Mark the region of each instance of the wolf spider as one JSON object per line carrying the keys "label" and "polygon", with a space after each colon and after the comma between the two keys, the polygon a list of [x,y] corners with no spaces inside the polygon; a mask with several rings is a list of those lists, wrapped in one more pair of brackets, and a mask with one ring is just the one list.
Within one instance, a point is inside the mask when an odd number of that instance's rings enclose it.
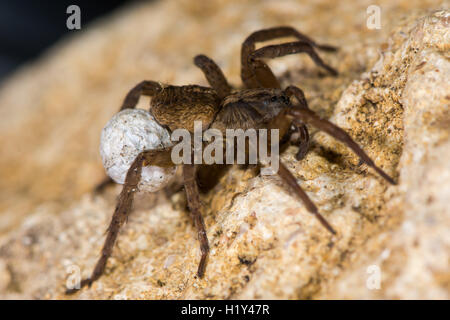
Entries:
{"label": "wolf spider", "polygon": [[[283,90],[279,82],[263,59],[280,57],[291,54],[306,53],[316,64],[332,75],[337,75],[337,71],[323,62],[315,50],[336,51],[335,47],[327,45],[320,45],[291,27],[275,27],[254,32],[243,42],[241,52],[241,78],[245,89],[234,89],[227,81],[223,73],[214,61],[204,55],[197,55],[194,60],[195,65],[201,69],[211,87],[205,87],[194,85],[178,86],[164,85],[154,81],[143,81],[136,85],[126,96],[120,110],[135,107],[141,95],[151,96],[150,111],[158,123],[172,131],[183,127],[193,134],[193,124],[196,119],[204,122],[203,130],[215,127],[225,133],[225,129],[272,128],[279,129],[280,140],[275,143],[282,143],[295,132],[298,136],[297,143],[299,150],[296,157],[299,161],[308,151],[309,136],[306,124],[314,126],[346,144],[350,148],[369,166],[390,183],[395,184],[394,180],[375,164],[370,158],[345,131],[328,121],[319,117],[309,108],[302,90],[292,85]],[[171,159],[171,147],[166,149],[142,151],[135,159],[128,171],[118,202],[107,231],[107,236],[99,259],[90,277],[81,281],[80,286],[90,285],[103,274],[107,261],[111,254],[120,229],[129,215],[143,166],[151,164],[166,167],[174,165]],[[209,248],[205,225],[202,217],[196,174],[198,165],[190,164],[183,164],[183,181],[190,213],[197,231],[200,244],[201,256],[197,272],[199,278],[204,275]],[[335,230],[318,211],[316,206],[302,189],[286,166],[280,160],[278,175],[303,202],[306,207],[330,233],[335,234]],[[297,41],[274,45],[268,45],[256,50],[255,43],[284,37],[296,37]],[[112,180],[108,180],[99,187],[102,188]],[[67,293],[75,292],[79,289],[69,289]],[[295,98],[296,103],[291,103],[291,98]]]}

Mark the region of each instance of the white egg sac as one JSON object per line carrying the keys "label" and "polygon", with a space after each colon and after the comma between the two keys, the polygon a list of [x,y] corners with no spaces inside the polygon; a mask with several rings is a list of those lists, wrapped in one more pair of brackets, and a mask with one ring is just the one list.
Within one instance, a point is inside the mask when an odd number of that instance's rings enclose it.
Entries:
{"label": "white egg sac", "polygon": [[[137,155],[144,150],[153,150],[171,146],[170,134],[167,130],[158,124],[149,112],[141,109],[125,109],[114,115],[102,130],[100,145],[100,152],[104,168],[109,176],[116,182],[120,184],[124,184],[127,172]],[[149,165],[142,168],[142,174],[138,189],[142,191],[154,192],[161,189],[167,185],[175,174],[176,170],[176,166],[167,168]]]}

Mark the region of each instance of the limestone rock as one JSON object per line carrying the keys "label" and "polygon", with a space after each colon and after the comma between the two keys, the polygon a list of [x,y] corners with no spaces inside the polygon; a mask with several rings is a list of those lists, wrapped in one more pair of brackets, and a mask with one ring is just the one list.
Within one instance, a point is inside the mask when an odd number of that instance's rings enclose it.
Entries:
{"label": "limestone rock", "polygon": [[84,276],[89,275],[97,259],[120,187],[110,188],[104,195],[95,197],[89,191],[104,175],[98,151],[101,128],[116,111],[126,92],[144,78],[175,84],[207,84],[192,62],[193,55],[204,53],[216,60],[233,85],[239,85],[239,45],[251,31],[275,25],[292,25],[319,42],[341,46],[337,54],[321,53],[323,59],[340,71],[335,79],[322,72],[305,57],[289,56],[269,63],[284,85],[294,84],[303,88],[312,109],[347,130],[378,164],[399,181],[399,186],[389,186],[344,146],[325,134],[312,129],[313,143],[306,159],[295,161],[295,147],[288,148],[282,158],[323,214],[338,231],[337,237],[329,235],[275,176],[256,177],[252,171],[233,168],[224,175],[214,189],[201,196],[211,249],[205,279],[196,279],[195,273],[199,257],[198,243],[186,209],[183,191],[175,183],[169,191],[138,195],[129,221],[122,231],[105,275],[89,289],[85,289],[71,298],[122,299],[180,299],[263,298],[267,299],[330,298],[449,298],[450,213],[447,205],[450,189],[449,140],[449,13],[439,1],[380,1],[382,28],[376,31],[366,28],[366,9],[372,3],[345,1],[336,6],[334,2],[256,1],[189,1],[179,0],[136,5],[100,21],[54,48],[34,64],[25,67],[5,83],[0,91],[0,187],[0,298],[19,298],[64,299],[65,282],[79,271]]}

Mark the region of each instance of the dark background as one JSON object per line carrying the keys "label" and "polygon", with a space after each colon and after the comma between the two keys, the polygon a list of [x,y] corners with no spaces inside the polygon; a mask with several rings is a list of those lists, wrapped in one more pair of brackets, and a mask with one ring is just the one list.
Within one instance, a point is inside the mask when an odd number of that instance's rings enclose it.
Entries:
{"label": "dark background", "polygon": [[[74,0],[70,1],[62,0],[47,1],[31,0],[0,0],[0,82],[3,80],[20,65],[37,57],[47,48],[57,41],[67,33],[71,33],[82,32],[89,22],[98,17],[106,14],[133,1],[127,0],[94,1],[84,0]],[[66,13],[67,7],[73,4],[79,6],[81,13],[81,30],[68,30],[66,26],[67,18],[71,15]]]}

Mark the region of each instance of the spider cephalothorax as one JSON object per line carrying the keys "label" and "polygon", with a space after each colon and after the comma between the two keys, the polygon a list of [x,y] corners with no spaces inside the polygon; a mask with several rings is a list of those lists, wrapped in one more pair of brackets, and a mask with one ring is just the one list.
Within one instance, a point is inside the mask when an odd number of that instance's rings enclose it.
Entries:
{"label": "spider cephalothorax", "polygon": [[[216,129],[224,134],[229,129],[277,129],[279,133],[277,141],[269,141],[273,144],[282,144],[294,136],[299,149],[296,159],[301,159],[308,150],[309,137],[306,124],[314,126],[348,145],[363,161],[389,182],[394,184],[393,180],[369,158],[367,154],[356,144],[346,132],[330,122],[319,117],[309,108],[302,90],[294,86],[289,86],[283,90],[278,81],[262,58],[274,58],[297,53],[307,53],[315,63],[333,75],[338,75],[335,70],[323,62],[314,49],[336,51],[334,47],[326,45],[319,45],[291,27],[278,27],[254,32],[243,42],[241,54],[241,77],[244,85],[243,89],[233,89],[228,83],[218,66],[210,59],[202,54],[194,58],[194,62],[205,74],[211,88],[194,85],[182,86],[165,85],[154,81],[144,81],[135,86],[127,95],[117,116],[121,119],[120,125],[111,122],[105,127],[102,137],[102,157],[108,172],[118,182],[124,185],[110,224],[101,256],[91,276],[83,280],[78,288],[67,290],[72,293],[98,279],[102,274],[117,238],[120,227],[124,224],[130,211],[134,195],[138,190],[148,186],[153,191],[164,186],[173,173],[175,164],[171,155],[172,147],[168,142],[166,135],[178,129],[186,129],[190,134],[194,133],[195,121],[201,121],[201,130]],[[204,275],[209,248],[205,225],[203,221],[196,177],[197,164],[182,163],[184,187],[193,222],[197,230],[202,254],[197,273],[200,278]],[[330,224],[321,216],[316,207],[299,185],[293,176],[280,160],[277,174],[303,202],[306,207],[330,233],[337,233]],[[131,114],[125,110],[134,109],[141,95],[151,96],[149,114],[141,113]],[[296,37],[298,41],[277,45],[265,46],[255,51],[255,42],[264,41],[287,36]],[[115,162],[123,150],[114,150],[117,146],[129,149],[131,144],[132,158]],[[144,123],[145,128],[132,128],[133,123]],[[116,138],[114,129],[120,131]],[[125,141],[127,136],[132,142]],[[152,139],[144,135],[152,135]],[[126,130],[126,134],[119,130]]]}

